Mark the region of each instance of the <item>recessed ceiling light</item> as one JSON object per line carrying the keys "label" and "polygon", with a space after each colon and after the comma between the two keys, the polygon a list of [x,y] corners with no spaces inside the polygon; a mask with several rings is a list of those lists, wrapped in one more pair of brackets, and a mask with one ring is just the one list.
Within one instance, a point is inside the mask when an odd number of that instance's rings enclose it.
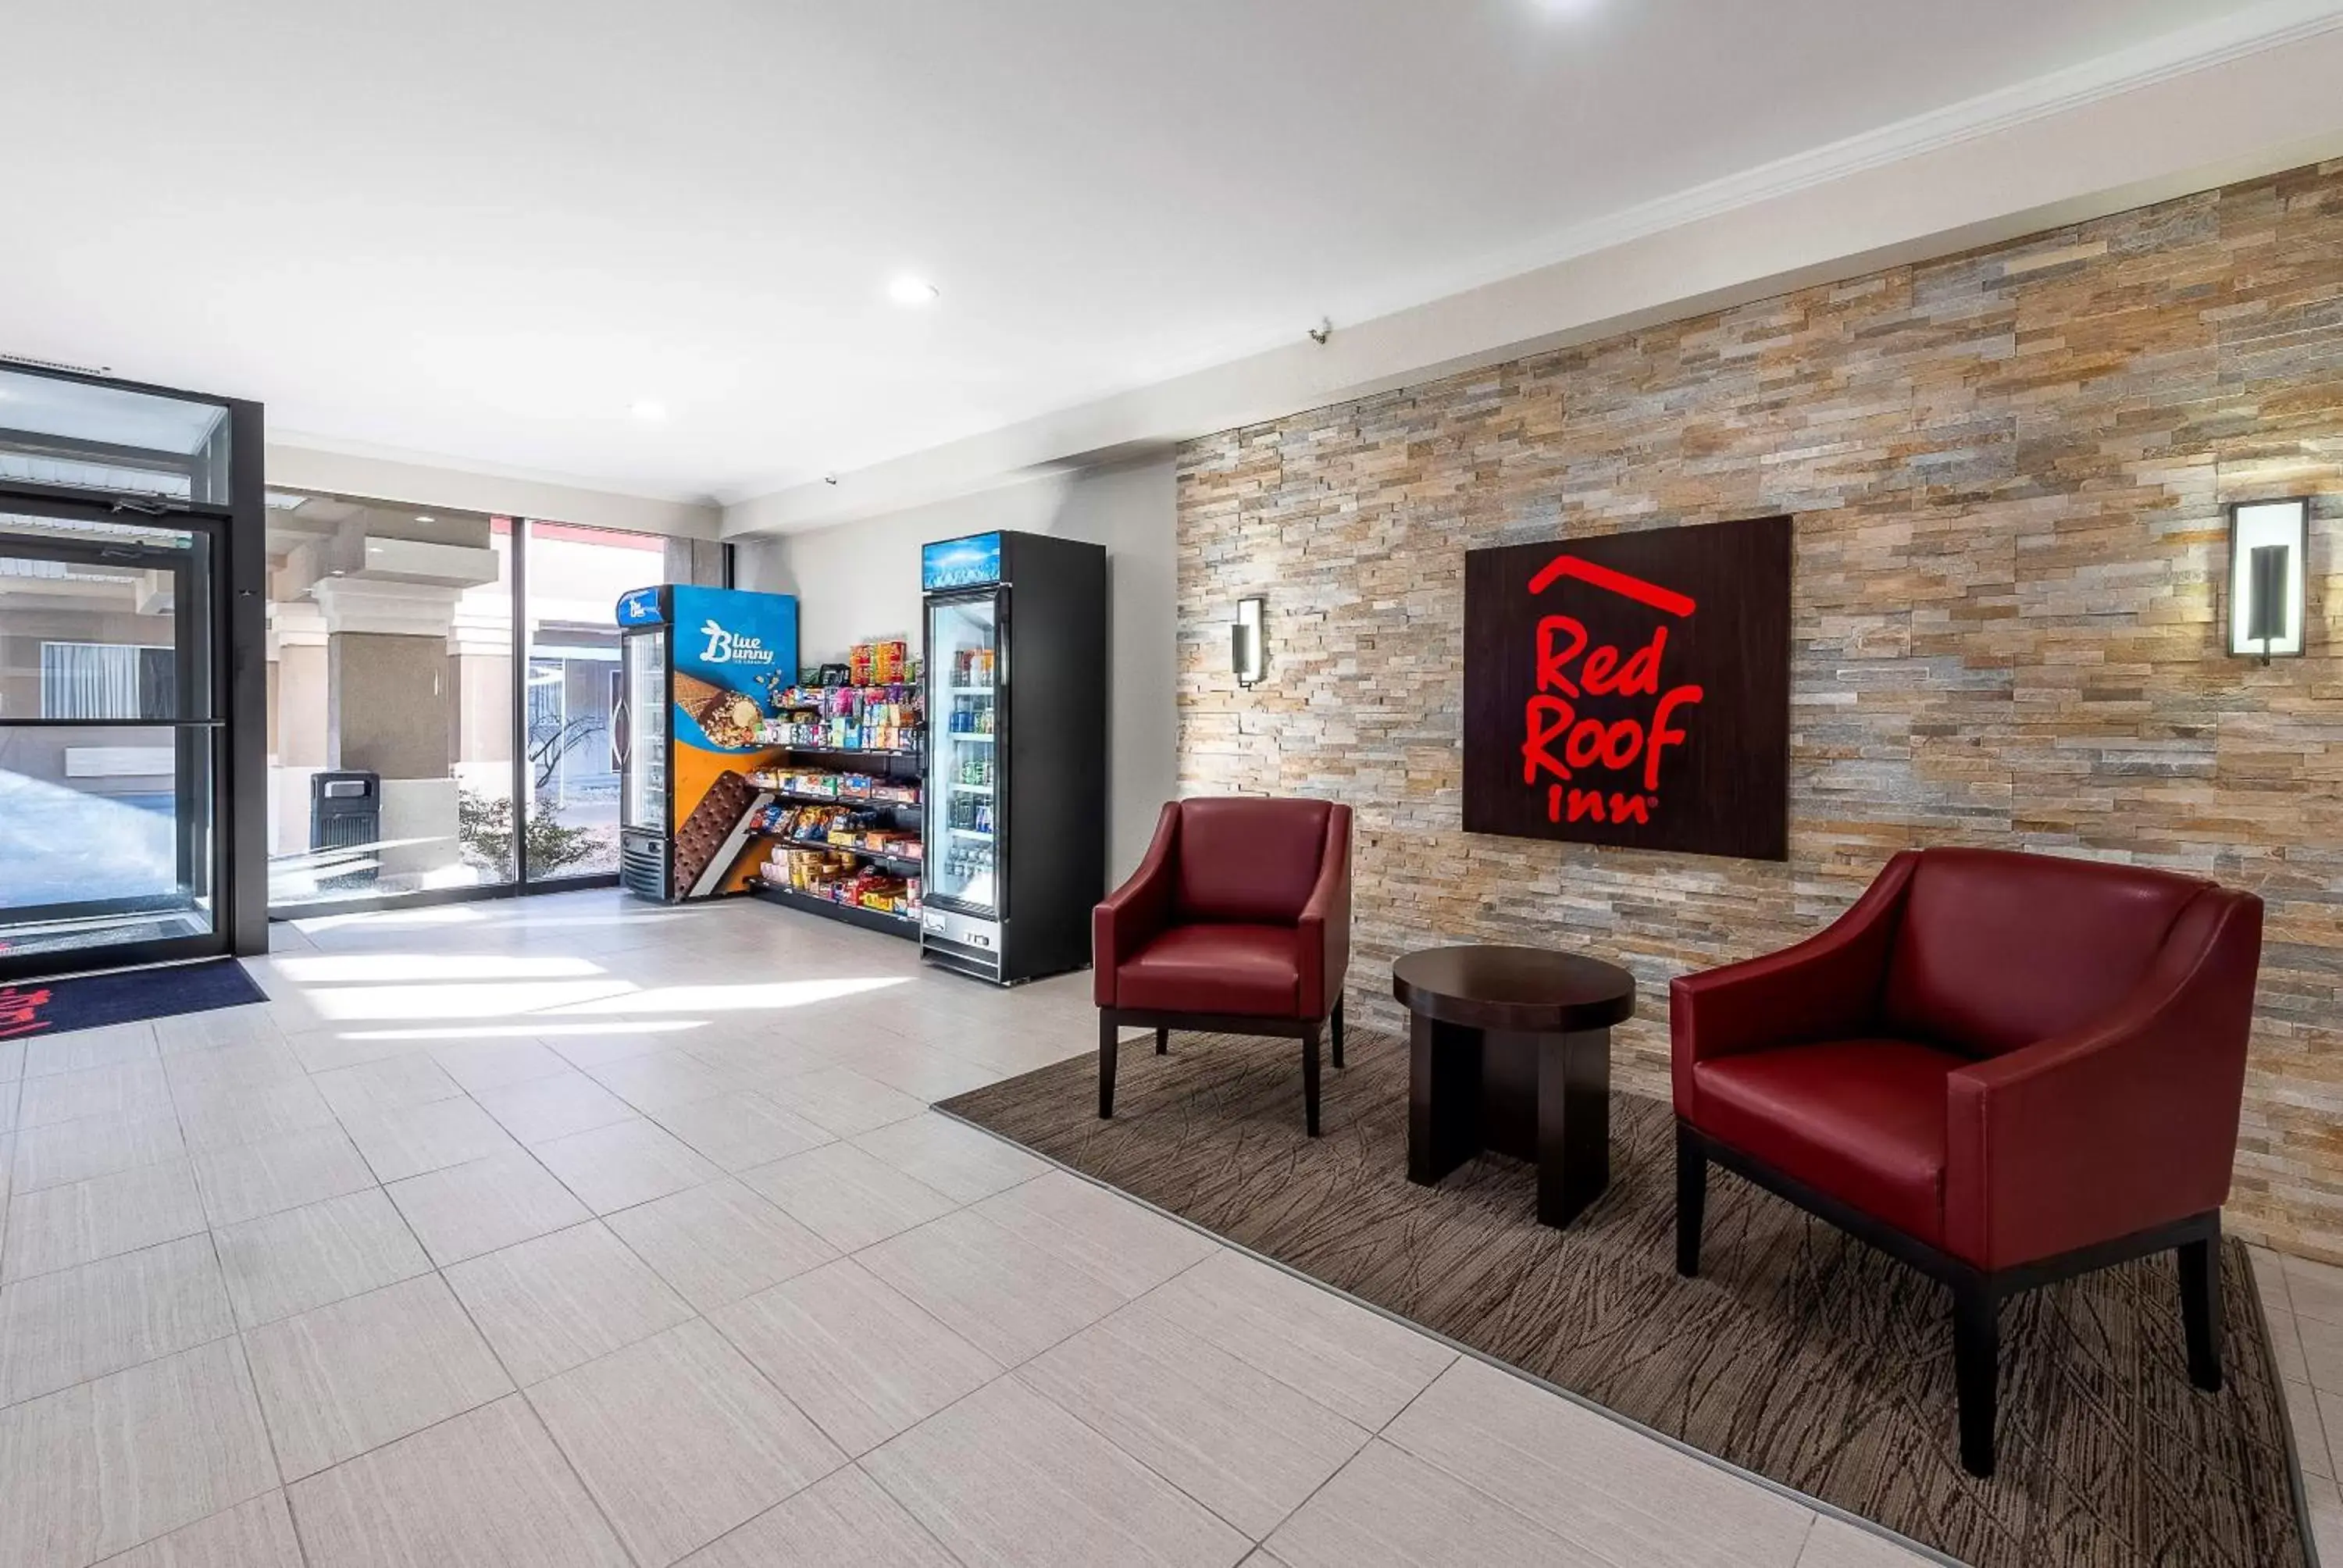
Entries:
{"label": "recessed ceiling light", "polygon": [[655,422],[667,418],[668,411],[665,403],[649,399],[642,399],[635,402],[631,407],[632,416],[638,419]]}
{"label": "recessed ceiling light", "polygon": [[940,291],[934,285],[919,277],[904,276],[895,278],[889,286],[889,297],[897,304],[908,307],[918,307],[931,303],[939,297]]}
{"label": "recessed ceiling light", "polygon": [[432,515],[417,515],[415,519],[417,523],[427,524],[433,523],[436,519]]}

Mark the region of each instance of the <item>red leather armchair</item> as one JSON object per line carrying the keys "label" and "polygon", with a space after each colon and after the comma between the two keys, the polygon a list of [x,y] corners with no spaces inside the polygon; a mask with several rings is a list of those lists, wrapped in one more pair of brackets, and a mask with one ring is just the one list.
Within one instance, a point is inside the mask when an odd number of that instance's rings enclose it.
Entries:
{"label": "red leather armchair", "polygon": [[1349,954],[1351,809],[1323,800],[1222,797],[1167,803],[1146,857],[1130,879],[1094,910],[1094,990],[1100,1012],[1099,1115],[1111,1115],[1120,1029],[1152,1026],[1161,1055],[1173,1029],[1293,1038],[1302,1040],[1306,1123],[1311,1137],[1320,1133],[1320,1040],[1331,1026],[1333,1065],[1342,1067],[1342,990]]}
{"label": "red leather armchair", "polygon": [[2190,1376],[2201,1389],[2218,1389],[2218,1221],[2234,1161],[2260,941],[2261,901],[2203,880],[2142,869],[2011,852],[1936,849],[1897,854],[1855,907],[1819,935],[1770,956],[1674,980],[1672,991],[1673,1094],[1678,1122],[1678,1271],[1696,1274],[1707,1163],[1724,1165],[1938,1279],[1953,1290],[1962,1460],[1977,1475],[1992,1473],[2000,1301],[2046,1283],[2167,1249],[2177,1250]]}

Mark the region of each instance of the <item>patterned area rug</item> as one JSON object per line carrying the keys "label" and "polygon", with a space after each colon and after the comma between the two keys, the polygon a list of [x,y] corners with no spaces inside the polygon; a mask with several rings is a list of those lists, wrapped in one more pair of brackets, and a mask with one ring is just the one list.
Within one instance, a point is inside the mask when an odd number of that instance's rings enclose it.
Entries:
{"label": "patterned area rug", "polygon": [[1405,1181],[1407,1051],[1398,1040],[1354,1031],[1346,1071],[1326,1070],[1322,1139],[1303,1137],[1298,1053],[1288,1042],[1176,1034],[1165,1059],[1145,1043],[1123,1046],[1114,1121],[1096,1119],[1094,1061],[1078,1058],[942,1102],[943,1109],[1274,1259],[1709,1452],[1985,1568],[2153,1564],[2292,1568],[2304,1563],[2285,1414],[2246,1251],[2233,1241],[2224,1257],[2224,1392],[2206,1396],[2187,1382],[2176,1272],[2169,1254],[2031,1294],[2005,1307],[1997,1478],[1979,1483],[1958,1465],[1948,1298],[1923,1277],[1723,1171],[1712,1170],[1702,1279],[1680,1281],[1673,1268],[1673,1117],[1663,1101],[1614,1095],[1612,1187],[1568,1232],[1534,1222],[1534,1170],[1505,1156],[1482,1156],[1430,1190]]}

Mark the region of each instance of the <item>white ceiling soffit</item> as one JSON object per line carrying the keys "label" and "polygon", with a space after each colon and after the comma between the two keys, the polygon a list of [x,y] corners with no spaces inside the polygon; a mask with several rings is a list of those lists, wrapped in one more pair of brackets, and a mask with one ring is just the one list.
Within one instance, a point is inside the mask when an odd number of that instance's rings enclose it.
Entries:
{"label": "white ceiling soffit", "polygon": [[729,504],[723,513],[727,536],[804,530],[946,498],[1043,473],[1156,453],[1186,439],[1885,266],[1959,251],[2343,154],[2343,5],[2334,0],[2277,0],[2247,7],[2099,59],[1616,212],[1551,237],[1541,249],[1501,258],[1485,277],[1451,295],[1336,327],[1323,346],[1303,339],[1269,350],[845,473]]}
{"label": "white ceiling soffit", "polygon": [[675,537],[714,538],[721,533],[721,510],[717,505],[628,494],[582,484],[571,477],[478,464],[458,466],[424,455],[381,452],[353,444],[305,444],[273,438],[267,447],[266,473],[272,490],[307,490],[380,498],[421,507],[532,518]]}

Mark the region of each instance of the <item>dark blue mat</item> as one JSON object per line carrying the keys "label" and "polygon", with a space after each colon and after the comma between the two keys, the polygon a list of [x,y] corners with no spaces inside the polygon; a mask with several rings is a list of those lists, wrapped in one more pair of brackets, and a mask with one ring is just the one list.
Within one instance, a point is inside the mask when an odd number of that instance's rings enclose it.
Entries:
{"label": "dark blue mat", "polygon": [[198,963],[0,986],[0,1040],[104,1027],[109,1025],[265,1001],[267,996],[236,960],[221,959]]}

